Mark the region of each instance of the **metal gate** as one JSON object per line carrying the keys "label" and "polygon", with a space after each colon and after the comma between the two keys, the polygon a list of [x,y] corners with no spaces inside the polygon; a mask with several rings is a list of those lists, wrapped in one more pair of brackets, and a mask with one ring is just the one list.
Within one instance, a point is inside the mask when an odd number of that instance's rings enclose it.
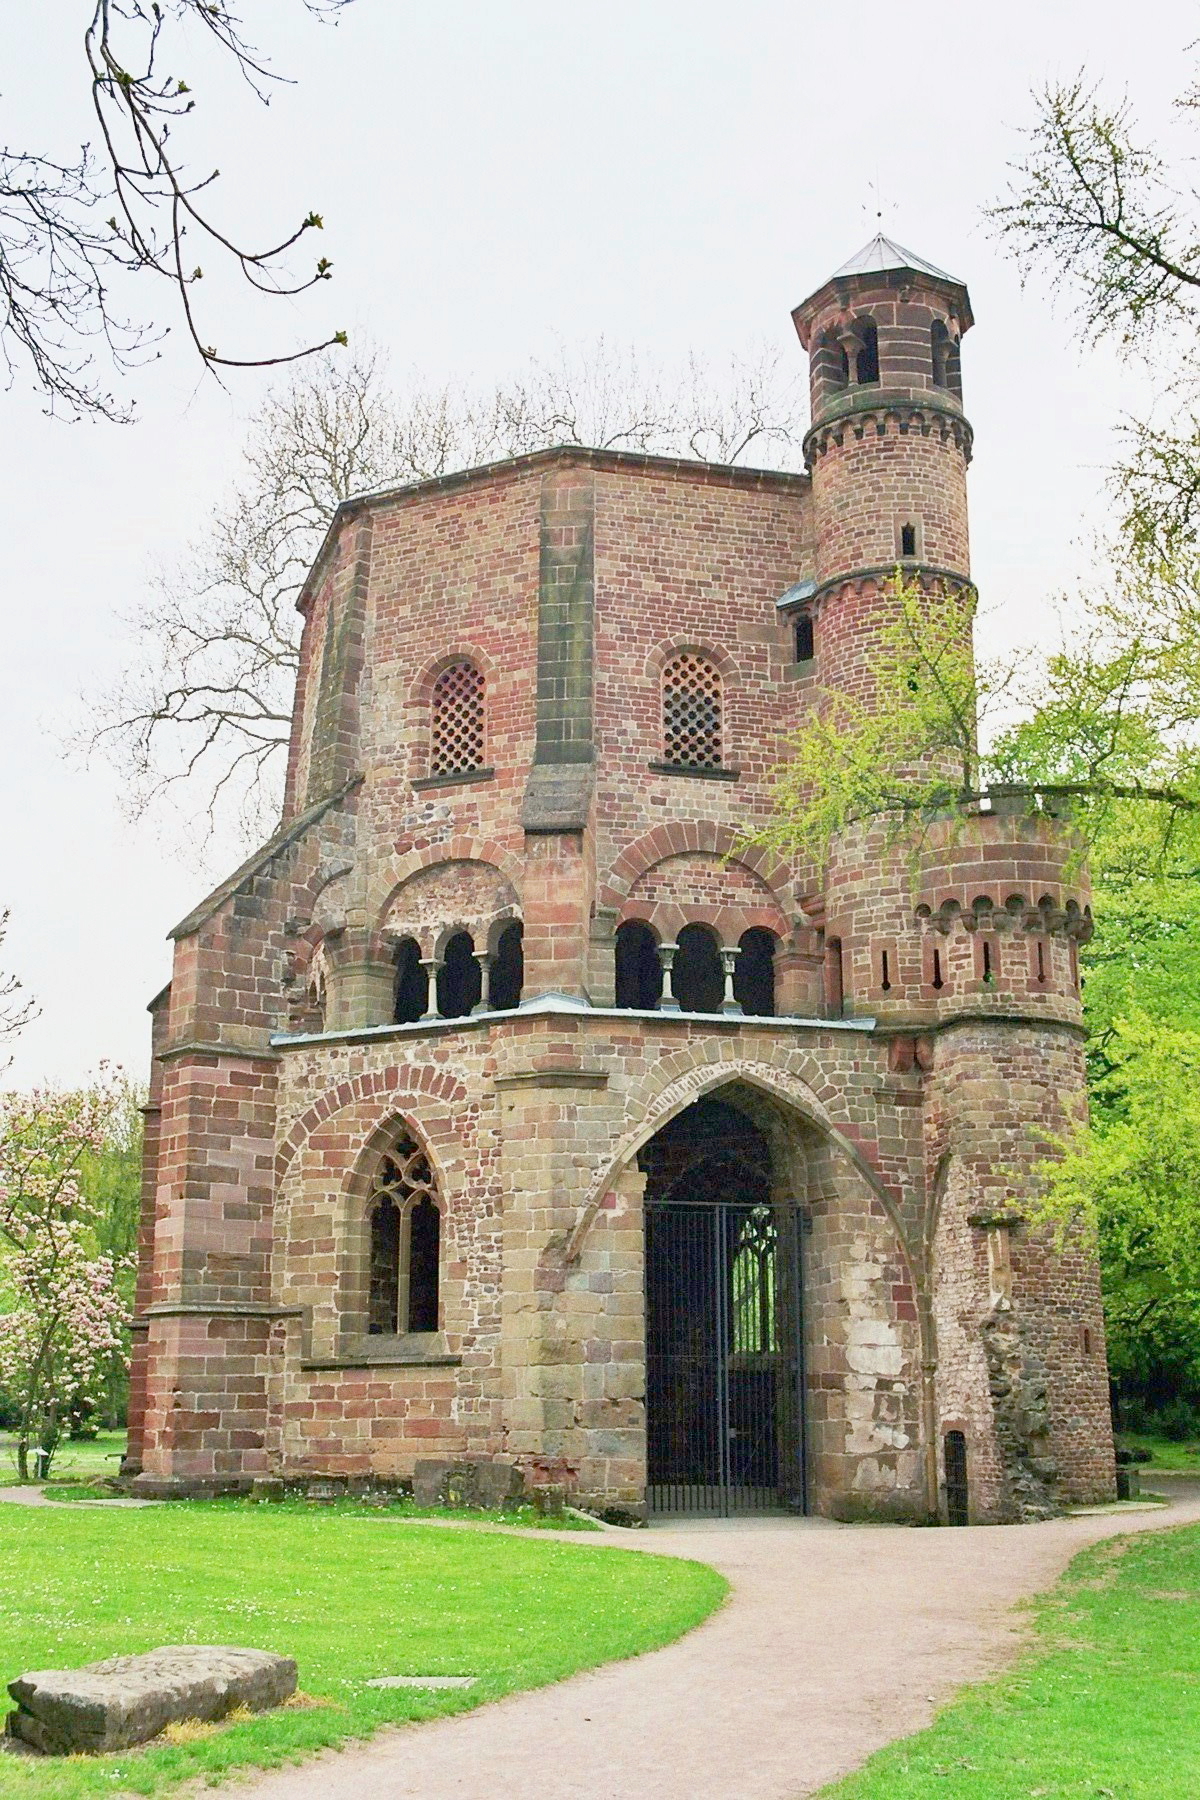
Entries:
{"label": "metal gate", "polygon": [[646,1280],[648,1505],[652,1512],[717,1514],[804,1509],[799,1220],[792,1205],[669,1200],[646,1205]]}

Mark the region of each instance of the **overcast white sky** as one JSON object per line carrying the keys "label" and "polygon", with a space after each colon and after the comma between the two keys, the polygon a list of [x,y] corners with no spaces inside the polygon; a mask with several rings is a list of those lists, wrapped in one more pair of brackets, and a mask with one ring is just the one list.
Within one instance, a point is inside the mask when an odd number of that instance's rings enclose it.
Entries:
{"label": "overcast white sky", "polygon": [[[800,358],[788,311],[875,231],[876,186],[892,236],[968,281],[977,322],[963,357],[966,404],[977,433],[971,492],[974,569],[998,631],[1025,637],[1042,625],[1050,600],[1085,564],[1116,420],[1145,390],[1111,355],[1077,353],[1068,316],[1038,284],[1024,291],[980,219],[1030,118],[1029,87],[1082,65],[1132,95],[1150,131],[1169,127],[1171,95],[1188,81],[1197,8],[1169,0],[1137,13],[1118,0],[1017,0],[945,10],[860,0],[850,9],[775,0],[438,0],[358,0],[335,30],[309,22],[296,0],[246,0],[242,11],[281,69],[298,78],[263,111],[200,73],[194,166],[219,161],[229,208],[268,231],[316,207],[337,276],[276,330],[364,329],[427,380],[500,377],[539,353],[605,336],[668,359],[694,349],[718,359],[768,339]],[[139,425],[62,424],[44,418],[26,385],[0,395],[4,611],[0,656],[0,902],[13,912],[3,963],[20,974],[43,1010],[18,1043],[9,1081],[82,1080],[103,1056],[142,1074],[149,1048],[145,1003],[170,975],[166,931],[224,869],[199,870],[186,833],[125,822],[112,774],[70,766],[56,739],[78,691],[118,670],[128,647],[115,615],[137,602],[155,560],[174,560],[218,500],[261,377],[235,377],[228,395],[199,376],[180,343],[139,379]],[[27,1],[0,11],[0,119],[9,145],[67,154],[88,132],[81,36],[86,0]],[[212,340],[232,343],[243,319],[216,294]]]}

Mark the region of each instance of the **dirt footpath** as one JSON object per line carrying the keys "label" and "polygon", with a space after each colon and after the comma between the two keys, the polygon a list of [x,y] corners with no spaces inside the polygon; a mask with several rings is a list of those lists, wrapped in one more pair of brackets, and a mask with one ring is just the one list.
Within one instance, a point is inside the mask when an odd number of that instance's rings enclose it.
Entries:
{"label": "dirt footpath", "polygon": [[[814,1520],[696,1521],[618,1535],[622,1546],[708,1561],[734,1586],[730,1602],[704,1626],[663,1650],[447,1720],[384,1733],[364,1745],[239,1785],[230,1791],[263,1800],[492,1800],[499,1794],[535,1793],[543,1800],[797,1800],[858,1765],[884,1743],[922,1728],[957,1688],[994,1670],[1016,1651],[1022,1627],[1013,1604],[1050,1585],[1077,1550],[1105,1536],[1200,1520],[1200,1483],[1173,1481],[1170,1509],[1081,1517],[1022,1527],[934,1530],[836,1525]],[[591,1547],[615,1538],[577,1535],[572,1541]]]}

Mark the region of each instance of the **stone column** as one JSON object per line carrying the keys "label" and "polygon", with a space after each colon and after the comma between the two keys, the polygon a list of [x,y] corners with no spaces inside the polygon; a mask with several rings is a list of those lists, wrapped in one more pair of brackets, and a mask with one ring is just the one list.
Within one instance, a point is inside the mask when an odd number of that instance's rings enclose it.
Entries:
{"label": "stone column", "polygon": [[735,948],[722,947],[720,952],[724,974],[725,987],[723,1004],[721,1009],[725,1014],[740,1015],[744,1012],[734,993],[734,979],[739,951]]}
{"label": "stone column", "polygon": [[472,1009],[472,1015],[484,1014],[490,1010],[490,989],[491,957],[486,950],[473,953],[480,968],[481,976],[481,986],[480,999]]}
{"label": "stone column", "polygon": [[438,958],[422,958],[420,965],[426,974],[428,987],[427,998],[427,1007],[421,1022],[438,1019],[441,1015],[438,1009],[437,986],[437,978],[442,964]]}
{"label": "stone column", "polygon": [[666,1012],[678,1012],[680,1007],[673,990],[673,964],[678,947],[677,943],[664,943],[658,946],[658,954],[664,977],[663,992],[660,1004],[660,1010]]}

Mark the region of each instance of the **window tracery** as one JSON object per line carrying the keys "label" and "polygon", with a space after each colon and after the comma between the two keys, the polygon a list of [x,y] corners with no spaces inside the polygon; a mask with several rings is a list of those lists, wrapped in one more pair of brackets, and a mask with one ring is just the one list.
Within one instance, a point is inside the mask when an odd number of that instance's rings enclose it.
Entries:
{"label": "window tracery", "polygon": [[437,1203],[435,1178],[426,1155],[411,1138],[403,1138],[383,1160],[369,1200],[370,1238],[369,1259],[368,1334],[385,1335],[436,1331],[439,1327],[441,1214]]}
{"label": "window tracery", "polygon": [[664,759],[669,764],[682,767],[720,767],[723,759],[723,700],[721,675],[710,660],[692,651],[682,651],[673,656],[664,667],[662,685]]}
{"label": "window tracery", "polygon": [[460,658],[446,666],[435,679],[432,696],[430,772],[434,775],[466,774],[483,767],[485,748],[485,679],[483,673],[468,658]]}

